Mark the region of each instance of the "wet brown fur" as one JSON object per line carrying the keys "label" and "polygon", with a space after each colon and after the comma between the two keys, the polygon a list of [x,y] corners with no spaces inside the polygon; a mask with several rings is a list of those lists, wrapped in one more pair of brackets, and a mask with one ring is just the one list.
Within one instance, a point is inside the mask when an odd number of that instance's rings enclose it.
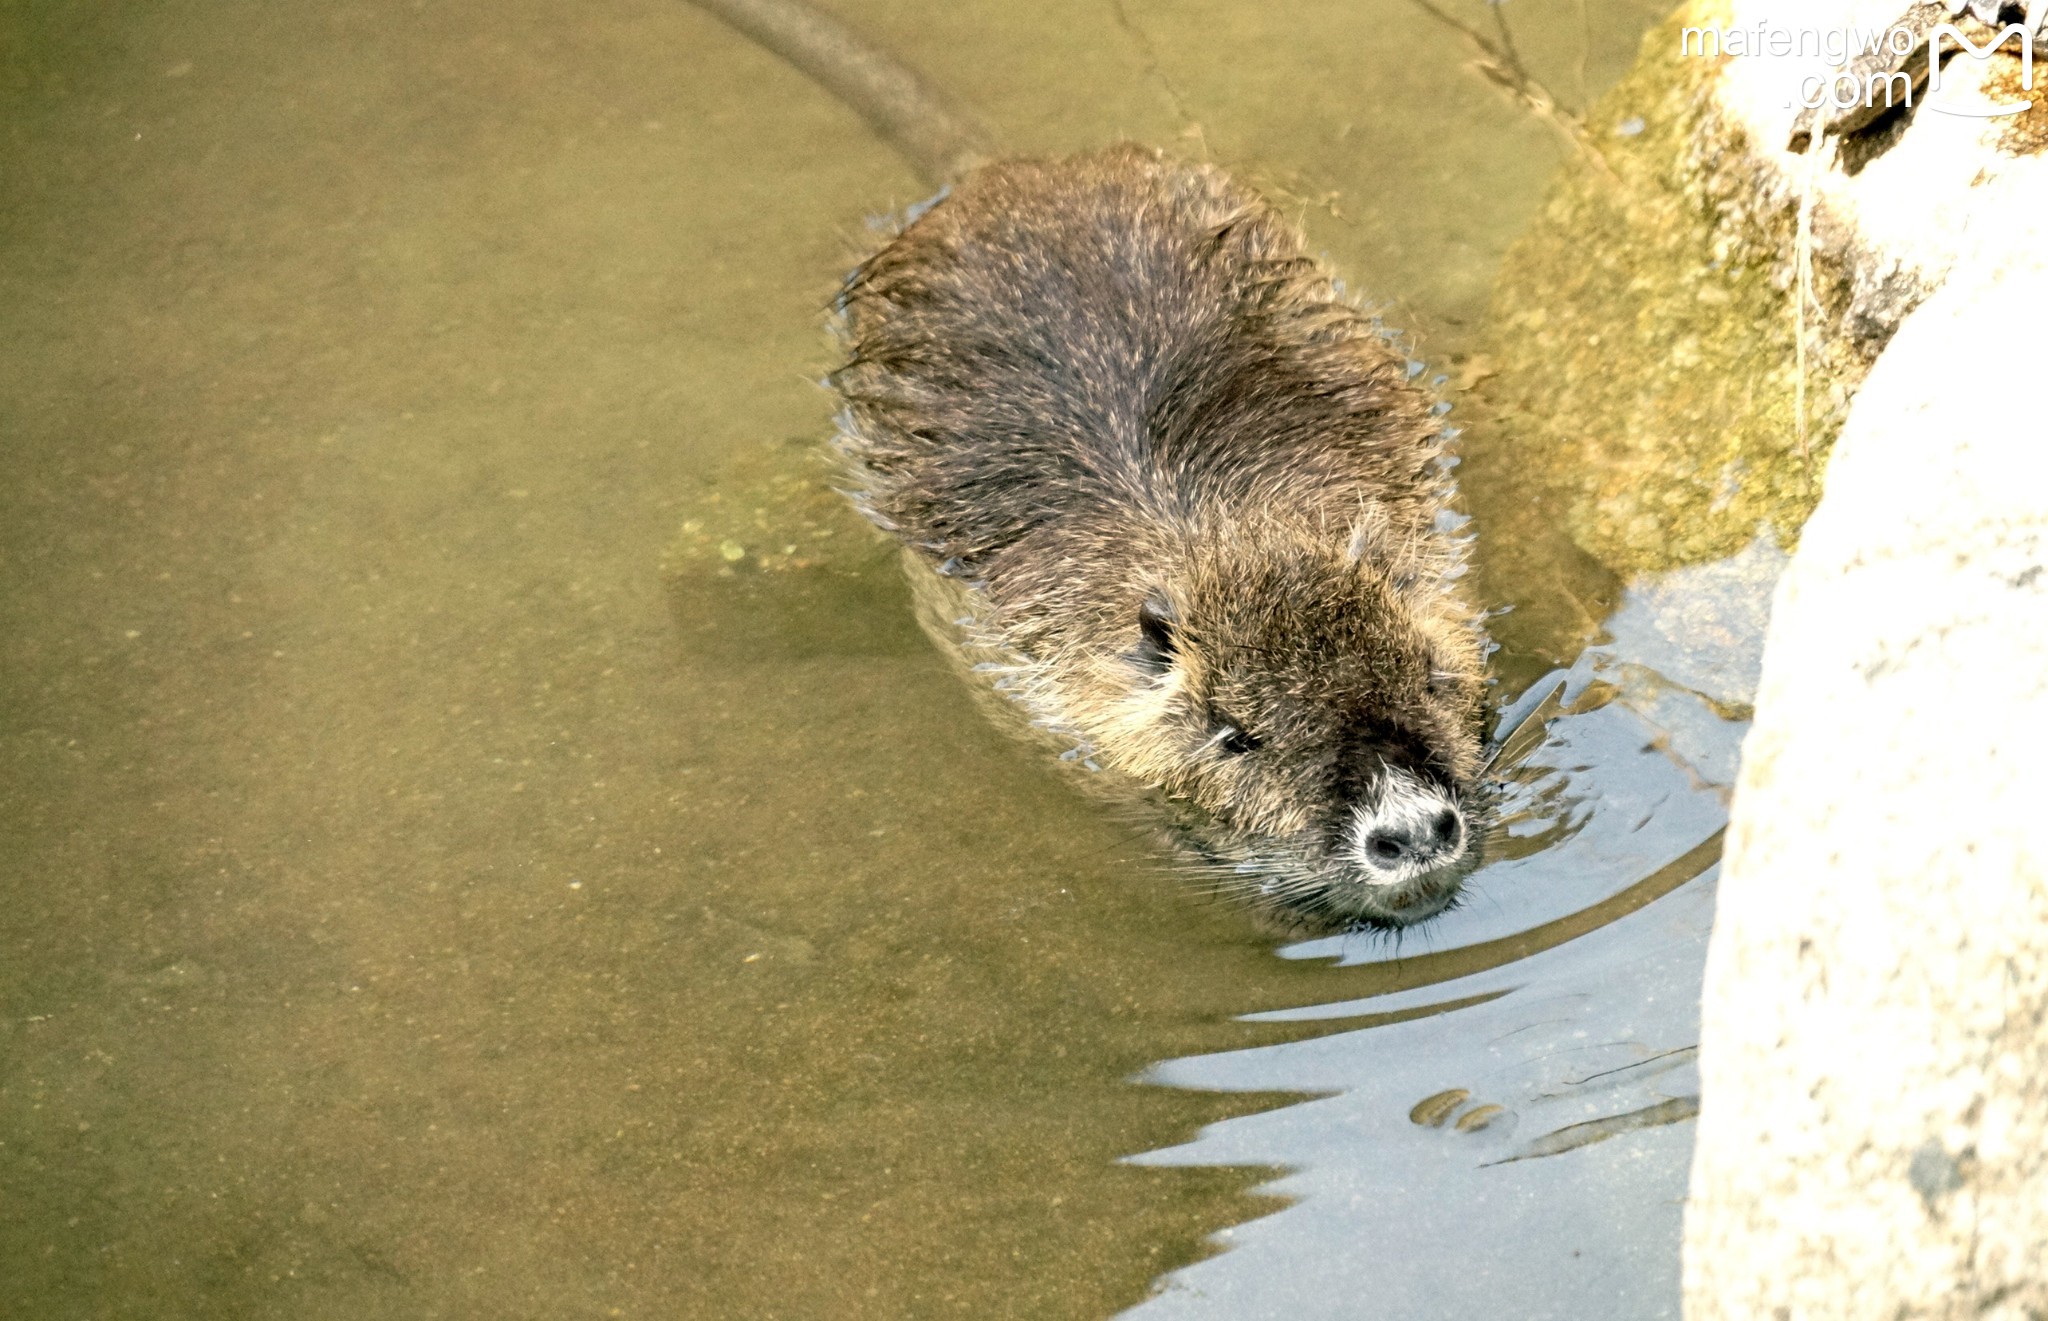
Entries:
{"label": "wet brown fur", "polygon": [[[1482,653],[1473,613],[1454,592],[1461,547],[1437,526],[1445,500],[1439,422],[1398,348],[1338,293],[1290,224],[1218,171],[1126,146],[1064,161],[1004,161],[981,168],[851,275],[841,305],[849,360],[833,379],[846,401],[840,444],[854,464],[855,501],[922,563],[958,583],[957,636],[1046,736],[1071,744],[1070,758],[1146,788],[1170,806],[1182,844],[1255,902],[1305,926],[1396,925],[1448,895],[1365,895],[1336,851],[1353,809],[1394,765],[1464,794],[1478,768]],[[1148,600],[1156,621],[1148,638],[1139,617]]]}

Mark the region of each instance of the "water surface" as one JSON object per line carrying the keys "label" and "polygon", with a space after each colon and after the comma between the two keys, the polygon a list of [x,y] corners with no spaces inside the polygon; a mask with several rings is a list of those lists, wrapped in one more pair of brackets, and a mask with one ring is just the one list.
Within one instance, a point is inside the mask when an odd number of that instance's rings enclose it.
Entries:
{"label": "water surface", "polygon": [[[0,1310],[36,1317],[1102,1316],[1136,1303],[1218,1231],[1276,1208],[1246,1192],[1299,1150],[1258,1143],[1166,1167],[1127,1161],[1329,1083],[1307,1068],[1213,1075],[1190,1063],[1132,1082],[1157,1064],[1326,1035],[1329,1025],[1241,1017],[1410,990],[1455,965],[1281,958],[1239,915],[1188,896],[1119,827],[990,730],[918,636],[887,556],[840,555],[815,572],[665,576],[678,529],[720,491],[745,504],[760,472],[793,471],[829,427],[820,313],[865,227],[924,191],[862,124],[772,59],[682,3],[47,3],[0,6],[0,1211]],[[1473,343],[1496,258],[1538,202],[1559,141],[1469,69],[1465,41],[1411,3],[969,4],[845,5],[840,9],[1031,150],[1067,150],[1130,135],[1222,161],[1274,193],[1447,372]],[[1474,427],[1464,473],[1483,535],[1510,690],[1579,655],[1621,586],[1554,538],[1529,488]],[[1516,2],[1510,13],[1527,60],[1567,98],[1619,75],[1650,6]]]}

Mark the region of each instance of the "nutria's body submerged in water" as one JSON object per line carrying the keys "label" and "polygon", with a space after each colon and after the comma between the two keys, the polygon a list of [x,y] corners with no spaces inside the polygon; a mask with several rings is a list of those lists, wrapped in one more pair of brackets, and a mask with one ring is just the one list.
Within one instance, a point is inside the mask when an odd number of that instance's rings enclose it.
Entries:
{"label": "nutria's body submerged in water", "polygon": [[1060,162],[1003,162],[978,170],[851,276],[842,303],[850,360],[834,378],[847,403],[840,443],[856,465],[856,501],[924,566],[925,622],[994,681],[1068,758],[1163,804],[1177,841],[1235,891],[1294,927],[1402,926],[1441,911],[1475,858],[1465,809],[1479,768],[1482,644],[1472,611],[1451,591],[1460,549],[1441,529],[1440,429],[1429,396],[1409,384],[1405,357],[1337,293],[1291,226],[1219,173],[1128,147]]}

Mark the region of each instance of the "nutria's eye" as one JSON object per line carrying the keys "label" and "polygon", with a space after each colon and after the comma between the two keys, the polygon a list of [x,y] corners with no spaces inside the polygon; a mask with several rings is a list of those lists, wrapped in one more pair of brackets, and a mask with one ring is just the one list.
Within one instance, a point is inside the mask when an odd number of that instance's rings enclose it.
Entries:
{"label": "nutria's eye", "polygon": [[1258,737],[1232,722],[1225,720],[1216,723],[1211,742],[1228,755],[1242,756],[1255,750],[1262,744]]}
{"label": "nutria's eye", "polygon": [[1170,667],[1177,651],[1176,616],[1171,604],[1161,595],[1153,594],[1141,604],[1138,615],[1140,640],[1127,656],[1138,667],[1152,674],[1162,674]]}

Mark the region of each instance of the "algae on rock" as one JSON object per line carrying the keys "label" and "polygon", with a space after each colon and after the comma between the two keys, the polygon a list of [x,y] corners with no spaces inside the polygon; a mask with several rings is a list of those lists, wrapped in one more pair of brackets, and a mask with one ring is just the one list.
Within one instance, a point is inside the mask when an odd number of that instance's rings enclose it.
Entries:
{"label": "algae on rock", "polygon": [[674,613],[689,647],[699,650],[770,648],[785,656],[899,654],[920,648],[896,561],[896,549],[861,518],[831,486],[831,468],[815,442],[805,437],[745,452],[684,497],[680,526],[665,555],[663,569]]}
{"label": "algae on rock", "polygon": [[1850,316],[1848,277],[1826,248],[1816,251],[1807,333],[1807,444],[1802,454],[1795,412],[1794,236],[1797,204],[1782,180],[1756,166],[1739,130],[1719,114],[1709,93],[1723,57],[1680,56],[1680,29],[1723,20],[1716,4],[1696,2],[1647,35],[1636,68],[1591,111],[1587,129],[1605,161],[1572,160],[1531,230],[1509,252],[1496,288],[1488,351],[1497,371],[1481,388],[1502,428],[1497,443],[1533,481],[1550,483],[1572,539],[1623,576],[1708,561],[1739,552],[1765,528],[1788,547],[1816,503],[1826,455],[1855,390],[1883,339]]}
{"label": "algae on rock", "polygon": [[799,439],[740,456],[686,497],[683,521],[665,556],[664,567],[670,578],[709,575],[728,578],[754,573],[783,573],[876,559],[876,540],[864,534],[865,526],[830,485],[826,464],[811,439]]}

